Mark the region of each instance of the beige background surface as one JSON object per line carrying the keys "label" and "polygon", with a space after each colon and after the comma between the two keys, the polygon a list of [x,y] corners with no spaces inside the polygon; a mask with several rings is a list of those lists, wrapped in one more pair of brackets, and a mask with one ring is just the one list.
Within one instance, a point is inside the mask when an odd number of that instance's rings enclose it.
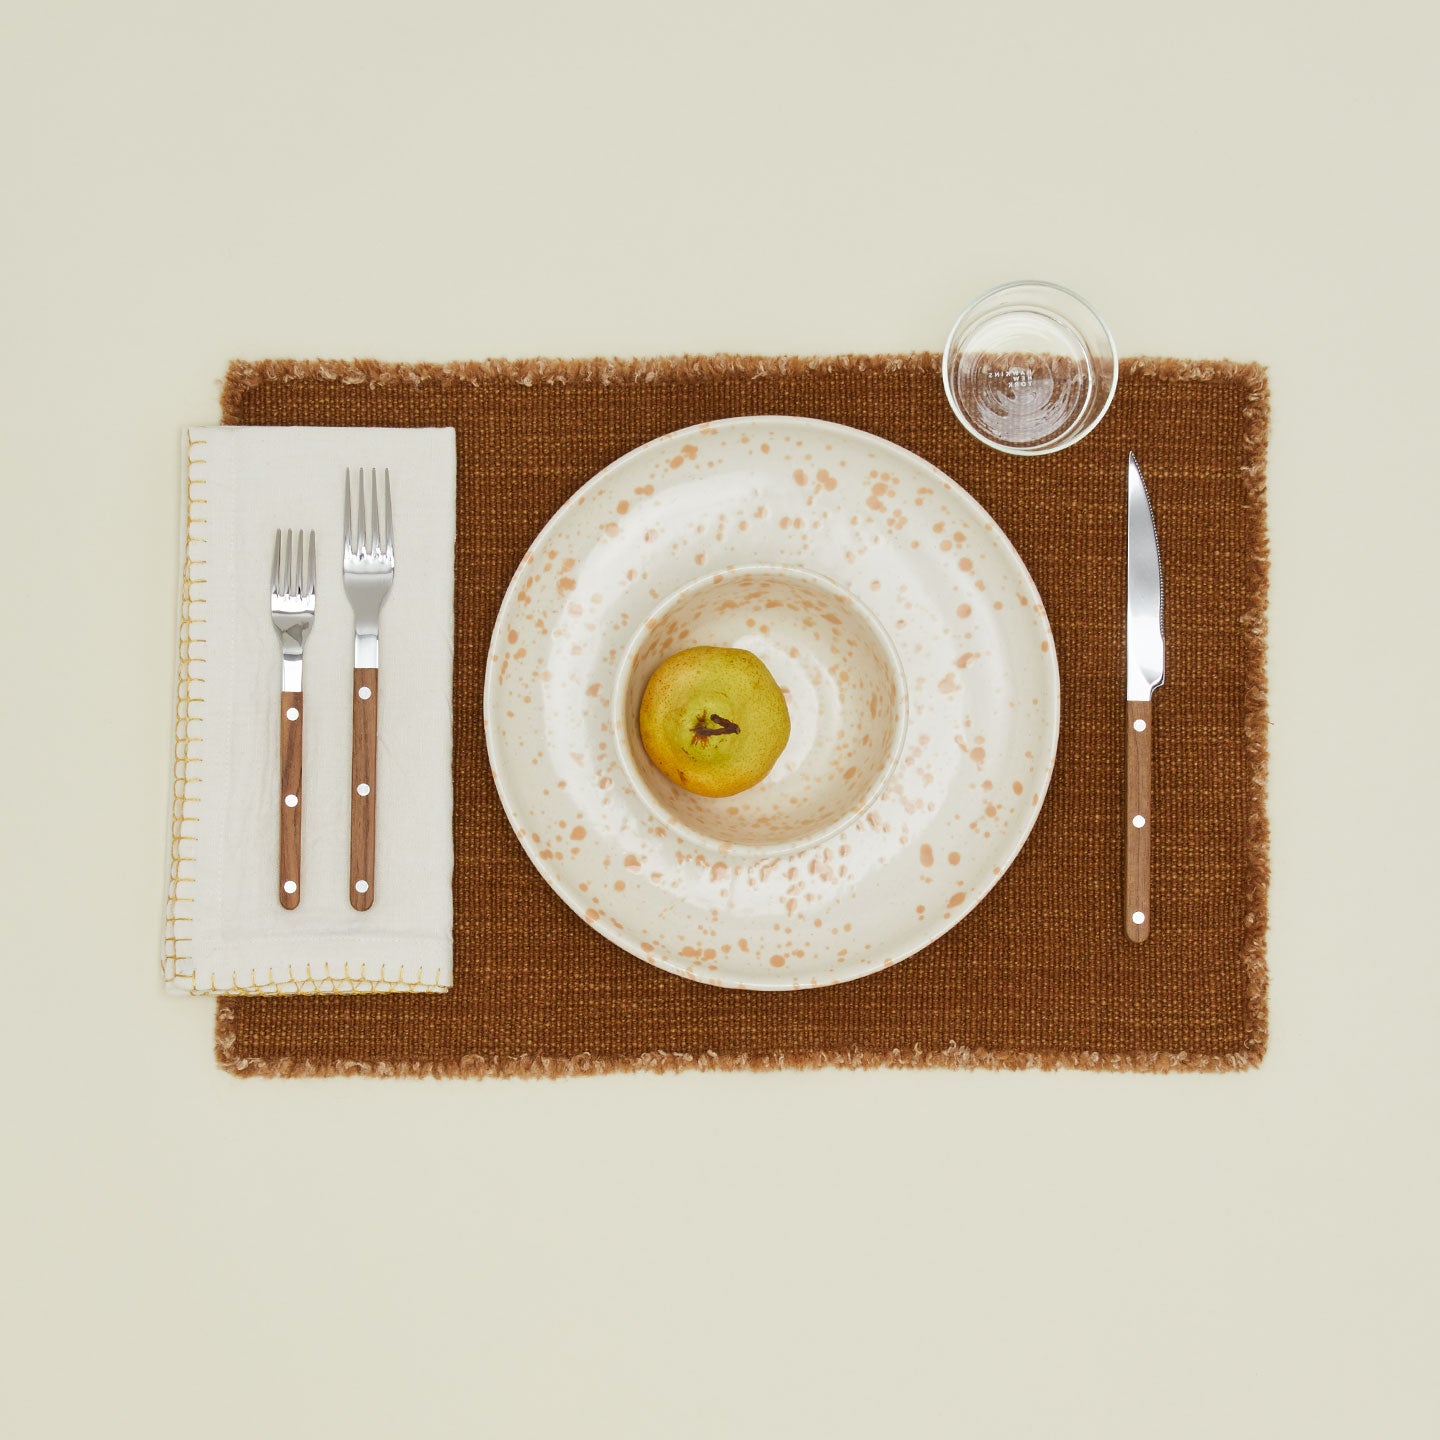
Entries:
{"label": "beige background surface", "polygon": [[[1434,546],[1436,19],[1421,5],[819,5],[7,5],[0,42],[3,525],[5,580],[3,988],[5,1300],[0,1425],[8,1434],[691,1435],[1433,1435],[1437,1411],[1435,761]],[[178,426],[214,420],[226,360],[289,354],[437,360],[494,355],[936,348],[960,305],[991,283],[1029,273],[1073,284],[1110,319],[1124,352],[1262,359],[1273,368],[1273,854],[1272,1053],[1260,1072],[1231,1078],[957,1073],[622,1076],[571,1083],[238,1083],[211,1066],[211,1006],[161,997],[157,961],[169,762]]]}

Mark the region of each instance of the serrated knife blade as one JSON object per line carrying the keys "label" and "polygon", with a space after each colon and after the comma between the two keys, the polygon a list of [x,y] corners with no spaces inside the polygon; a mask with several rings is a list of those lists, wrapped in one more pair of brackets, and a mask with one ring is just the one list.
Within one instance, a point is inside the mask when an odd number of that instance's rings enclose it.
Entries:
{"label": "serrated knife blade", "polygon": [[1165,660],[1162,569],[1153,511],[1139,463],[1131,452],[1127,467],[1126,722],[1126,821],[1125,926],[1128,939],[1138,942],[1148,939],[1151,924],[1150,861],[1152,822],[1153,693],[1165,680]]}
{"label": "serrated knife blade", "polygon": [[1163,630],[1163,582],[1159,550],[1150,498],[1134,453],[1128,456],[1127,553],[1127,701],[1150,701],[1154,689],[1164,683],[1165,653]]}

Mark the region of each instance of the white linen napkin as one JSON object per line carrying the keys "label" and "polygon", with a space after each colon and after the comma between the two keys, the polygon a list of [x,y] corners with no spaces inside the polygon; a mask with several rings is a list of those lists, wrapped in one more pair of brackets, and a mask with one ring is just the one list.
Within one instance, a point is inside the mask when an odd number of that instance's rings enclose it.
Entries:
{"label": "white linen napkin", "polygon": [[[452,711],[455,437],[453,429],[222,427],[193,427],[184,433],[181,588],[175,779],[163,966],[166,987],[177,993],[252,994],[430,992],[448,990],[452,976]],[[391,470],[396,577],[381,616],[375,900],[368,912],[353,911],[348,898],[353,616],[342,583],[344,478],[347,465]],[[280,649],[268,607],[275,530],[314,528],[317,541],[316,617],[305,646],[301,904],[288,912],[278,902]]]}

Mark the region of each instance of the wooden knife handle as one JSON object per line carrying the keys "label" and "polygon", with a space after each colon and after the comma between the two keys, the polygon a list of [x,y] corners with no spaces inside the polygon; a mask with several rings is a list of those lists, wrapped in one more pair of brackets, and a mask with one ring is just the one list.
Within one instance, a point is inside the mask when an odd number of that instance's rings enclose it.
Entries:
{"label": "wooden knife handle", "polygon": [[294,910],[300,903],[302,808],[303,700],[301,692],[281,692],[280,703],[280,777],[278,898],[282,907]]}
{"label": "wooden knife handle", "polygon": [[378,668],[356,668],[353,673],[351,828],[349,899],[351,906],[358,910],[368,910],[374,903],[378,711]]}
{"label": "wooden knife handle", "polygon": [[1127,701],[1125,922],[1127,937],[1134,942],[1143,942],[1148,938],[1151,920],[1150,906],[1152,754],[1152,703]]}

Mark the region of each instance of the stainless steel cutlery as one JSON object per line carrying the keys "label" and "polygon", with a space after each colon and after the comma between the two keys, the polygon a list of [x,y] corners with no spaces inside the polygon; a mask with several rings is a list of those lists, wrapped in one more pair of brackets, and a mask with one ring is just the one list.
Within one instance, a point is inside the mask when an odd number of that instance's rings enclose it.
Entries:
{"label": "stainless steel cutlery", "polygon": [[1125,922],[1128,939],[1140,943],[1148,938],[1151,922],[1150,883],[1153,713],[1151,696],[1165,680],[1165,649],[1163,629],[1163,585],[1159,549],[1151,505],[1139,465],[1133,453],[1128,458],[1127,493],[1126,721],[1127,725]]}
{"label": "stainless steel cutlery", "polygon": [[[384,512],[382,522],[379,473],[371,467],[367,497],[365,470],[358,471],[353,507],[350,470],[345,475],[343,584],[354,614],[354,664],[352,682],[351,828],[349,898],[352,908],[368,911],[375,901],[375,846],[378,773],[379,615],[392,585],[395,571],[390,474],[383,471]],[[305,640],[316,616],[316,532],[277,530],[271,572],[271,618],[281,642],[279,859],[278,898],[284,909],[296,909],[301,899],[303,712],[302,664]]]}
{"label": "stainless steel cutlery", "polygon": [[279,904],[291,910],[300,904],[302,807],[303,715],[302,671],[304,643],[315,616],[315,533],[308,531],[308,562],[305,531],[284,531],[276,530],[271,582],[271,617],[281,643],[279,862]]}
{"label": "stainless steel cutlery", "polygon": [[[345,472],[343,582],[354,620],[350,818],[349,905],[365,912],[375,904],[378,783],[380,617],[396,577],[390,470],[382,471],[373,468]],[[1141,468],[1132,452],[1127,462],[1126,617],[1126,762],[1125,931],[1131,942],[1146,941],[1152,925],[1150,886],[1152,810],[1153,696],[1166,679],[1163,580],[1154,516]],[[279,840],[278,900],[287,911],[300,905],[303,802],[303,664],[305,643],[316,615],[316,532],[276,530],[271,572],[270,611],[281,645]]]}
{"label": "stainless steel cutlery", "polygon": [[393,583],[395,567],[389,469],[384,470],[384,522],[382,530],[376,469],[370,469],[370,504],[367,512],[364,469],[359,470],[354,513],[359,517],[352,525],[350,470],[346,469],[343,574],[344,587],[354,613],[355,642],[352,696],[352,731],[350,903],[357,910],[370,909],[375,897],[375,860],[380,612]]}

